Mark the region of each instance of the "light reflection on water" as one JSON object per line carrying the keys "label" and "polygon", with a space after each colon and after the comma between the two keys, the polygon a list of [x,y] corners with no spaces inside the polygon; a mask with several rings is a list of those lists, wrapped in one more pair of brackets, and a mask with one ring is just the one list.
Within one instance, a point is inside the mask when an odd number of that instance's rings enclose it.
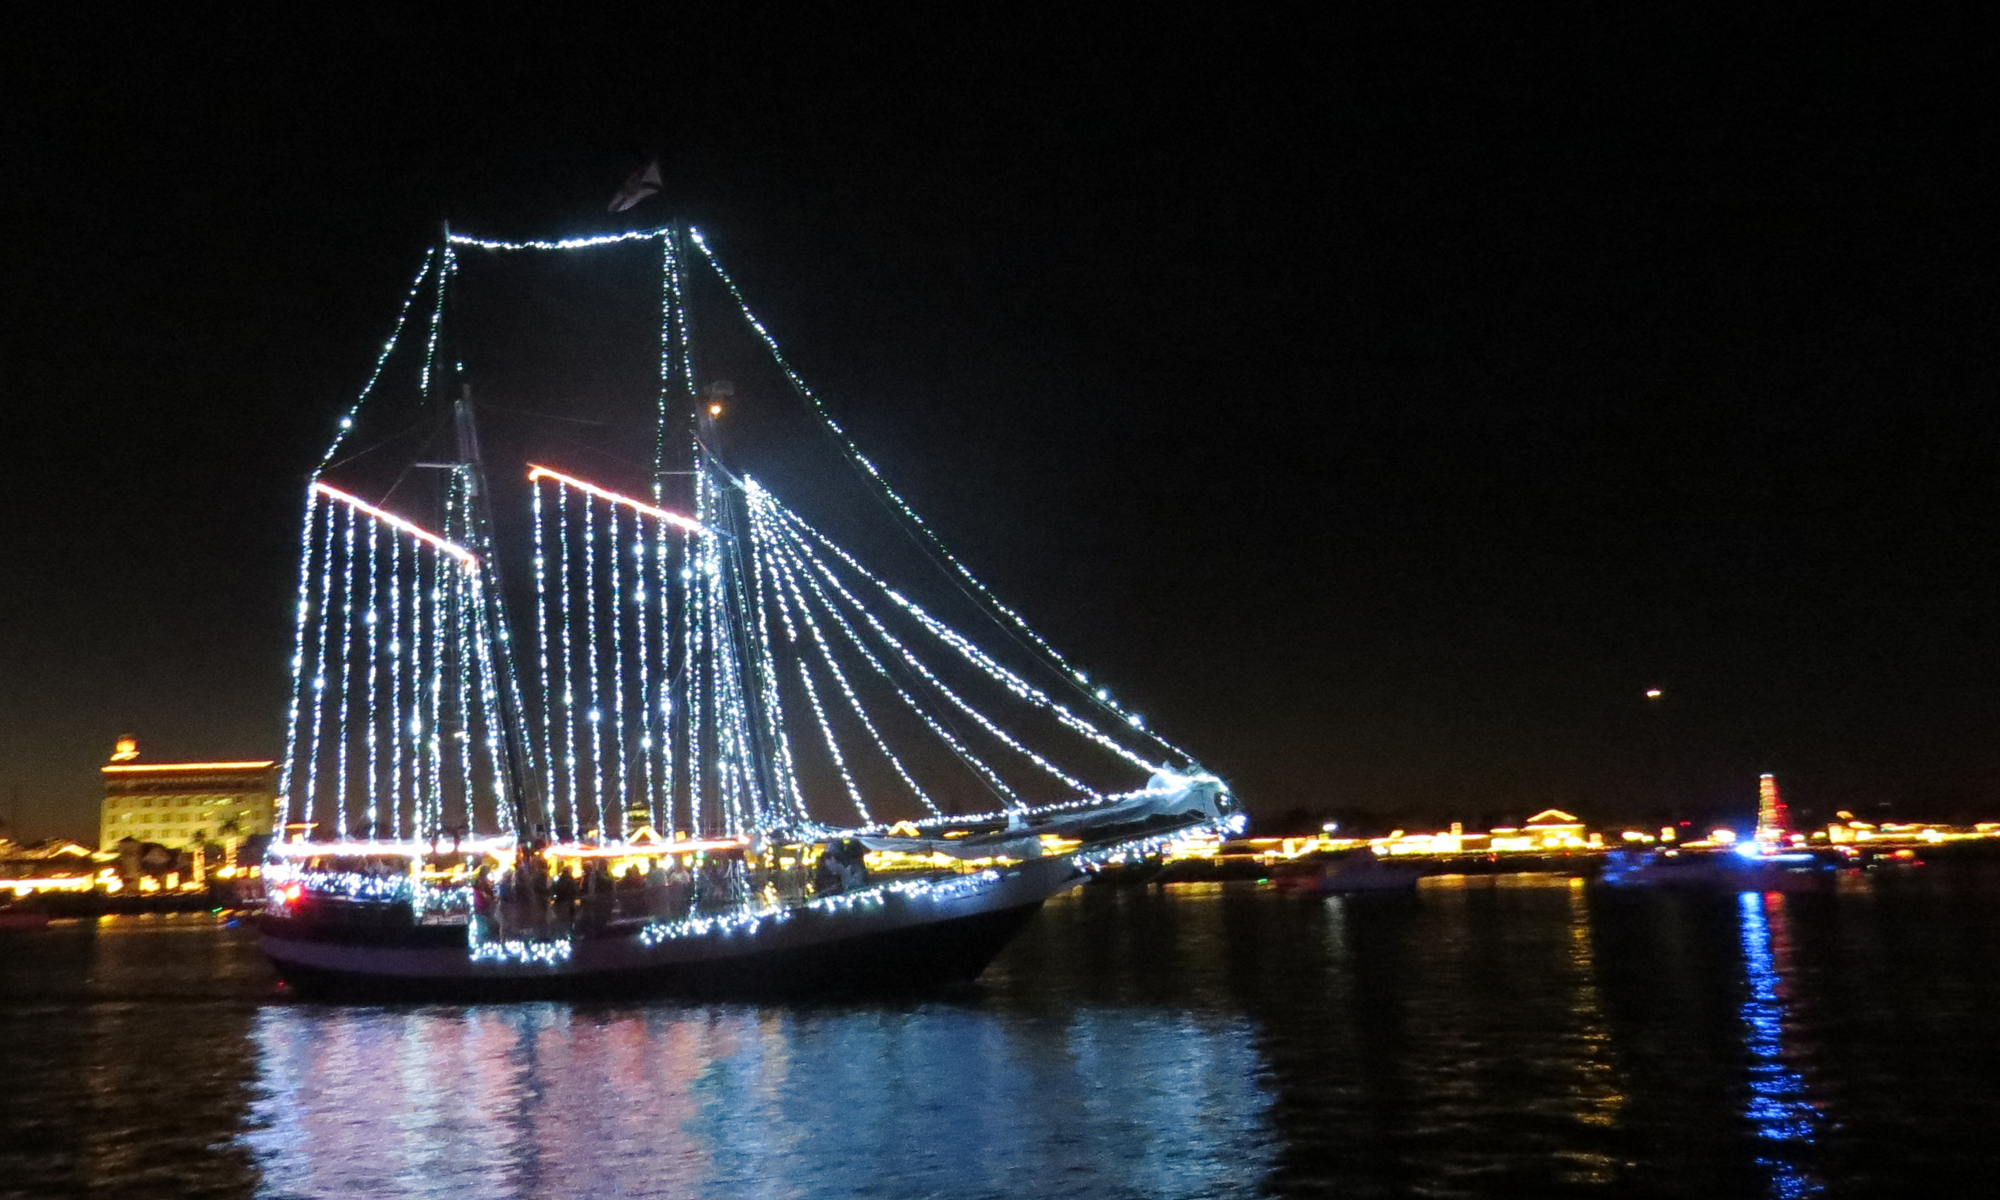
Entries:
{"label": "light reflection on water", "polygon": [[730,1005],[329,1007],[277,1001],[249,933],[197,918],[119,919],[0,939],[0,1200],[65,1196],[212,1197],[650,1195],[741,1197],[927,1196],[1750,1197],[1951,1195],[2000,1168],[2000,952],[2000,870],[1971,867],[1892,875],[1833,894],[1782,897],[1599,892],[1557,877],[1435,880],[1416,896],[1302,901],[1252,887],[1095,888],[1050,905],[973,989],[929,1002],[767,1007]]}
{"label": "light reflection on water", "polygon": [[263,1085],[247,1139],[270,1194],[285,1196],[546,1196],[587,1180],[591,1194],[626,1196],[1006,1195],[1047,1185],[1073,1196],[1201,1197],[1255,1194],[1268,1155],[1259,1074],[1246,1021],[1138,1010],[1087,1009],[1049,1020],[941,1004],[899,1009],[638,1008],[597,1011],[550,1005],[441,1009],[263,1008],[252,1029]]}
{"label": "light reflection on water", "polygon": [[1771,1195],[1786,1200],[1820,1194],[1824,1187],[1808,1168],[1808,1155],[1817,1138],[1818,1113],[1809,1101],[1806,1079],[1788,1064],[1785,1037],[1793,955],[1784,894],[1744,892],[1738,896],[1748,993],[1742,1006],[1746,1046],[1751,1055],[1748,1117],[1768,1150],[1756,1160],[1769,1171]]}

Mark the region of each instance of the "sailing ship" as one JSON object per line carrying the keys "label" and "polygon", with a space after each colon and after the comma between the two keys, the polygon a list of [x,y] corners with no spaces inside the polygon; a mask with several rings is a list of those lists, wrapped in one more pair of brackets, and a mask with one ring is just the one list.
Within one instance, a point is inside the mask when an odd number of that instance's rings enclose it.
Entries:
{"label": "sailing ship", "polygon": [[[928,986],[974,978],[1045,902],[1098,865],[1134,859],[1191,832],[1242,828],[1229,788],[1086,675],[987,588],[861,452],[786,356],[696,227],[666,227],[555,241],[495,241],[450,231],[426,256],[370,375],[305,488],[281,794],[285,832],[268,849],[260,945],[286,984],[306,994],[507,997],[614,992],[811,993]],[[465,331],[509,302],[546,316],[516,278],[478,283],[527,260],[564,261],[558,282],[602,274],[644,306],[645,386],[607,387],[644,420],[550,414],[505,385],[526,326],[502,322],[484,344]],[[791,507],[723,446],[730,407],[770,406],[785,391],[894,527],[907,582]],[[618,445],[521,433],[489,462],[496,413],[530,429],[568,420]],[[746,346],[774,385],[760,397],[716,377],[721,362],[744,365]],[[548,337],[593,366],[611,352],[587,323]]]}

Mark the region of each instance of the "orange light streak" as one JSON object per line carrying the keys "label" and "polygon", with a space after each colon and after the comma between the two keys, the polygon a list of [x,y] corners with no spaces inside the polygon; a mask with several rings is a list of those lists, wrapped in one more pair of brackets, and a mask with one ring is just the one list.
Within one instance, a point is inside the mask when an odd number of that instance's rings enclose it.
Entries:
{"label": "orange light streak", "polygon": [[546,478],[586,492],[611,502],[627,506],[643,514],[672,523],[690,532],[704,534],[708,532],[700,523],[691,518],[662,509],[551,469],[531,464],[528,479],[533,482]]}
{"label": "orange light streak", "polygon": [[233,761],[223,762],[104,765],[99,768],[104,773],[133,773],[173,771],[253,770],[269,768],[275,765],[275,761]]}
{"label": "orange light streak", "polygon": [[368,503],[350,494],[323,482],[314,482],[314,490],[358,509],[364,513],[424,540],[440,550],[453,556],[469,566],[477,566],[477,559],[470,551],[400,517]]}

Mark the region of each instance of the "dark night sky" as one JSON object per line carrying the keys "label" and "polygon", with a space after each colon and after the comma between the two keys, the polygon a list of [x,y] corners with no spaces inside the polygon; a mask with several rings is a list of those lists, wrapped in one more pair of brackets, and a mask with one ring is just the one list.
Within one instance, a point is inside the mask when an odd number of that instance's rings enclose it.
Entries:
{"label": "dark night sky", "polygon": [[2000,814],[2000,503],[1993,339],[1992,37],[1986,30],[1792,6],[1726,19],[1614,6],[1556,16],[1336,9],[1311,27],[1208,8],[1113,25],[1011,9],[892,22],[737,5],[715,19],[668,7],[652,26],[381,21],[17,27],[4,54],[8,229],[0,374],[0,786],[18,787],[25,833],[93,834],[97,765],[122,731],[161,756],[269,756],[279,743],[299,479],[355,388],[438,221],[504,237],[594,231],[617,181],[650,151],[664,153],[674,207],[704,225],[802,367],[885,470],[1008,600],[1271,815],[1295,807],[1477,819],[1559,804],[1606,817],[1653,806],[1667,776],[1689,810],[1753,804],[1756,773],[1775,770],[1797,804]]}

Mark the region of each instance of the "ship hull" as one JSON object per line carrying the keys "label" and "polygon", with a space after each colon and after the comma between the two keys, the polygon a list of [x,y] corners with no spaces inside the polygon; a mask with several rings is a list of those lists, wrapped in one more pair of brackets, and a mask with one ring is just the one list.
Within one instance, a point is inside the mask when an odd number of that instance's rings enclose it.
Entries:
{"label": "ship hull", "polygon": [[988,887],[946,896],[887,894],[876,900],[833,909],[794,909],[761,923],[648,942],[638,927],[577,938],[567,959],[554,963],[475,960],[462,928],[321,926],[284,917],[263,918],[260,946],[288,988],[307,998],[342,1000],[398,999],[467,1001],[650,996],[817,997],[924,990],[972,980],[1022,930],[1044,901],[1079,881],[1078,872],[1065,860],[1046,860],[1003,871]]}

